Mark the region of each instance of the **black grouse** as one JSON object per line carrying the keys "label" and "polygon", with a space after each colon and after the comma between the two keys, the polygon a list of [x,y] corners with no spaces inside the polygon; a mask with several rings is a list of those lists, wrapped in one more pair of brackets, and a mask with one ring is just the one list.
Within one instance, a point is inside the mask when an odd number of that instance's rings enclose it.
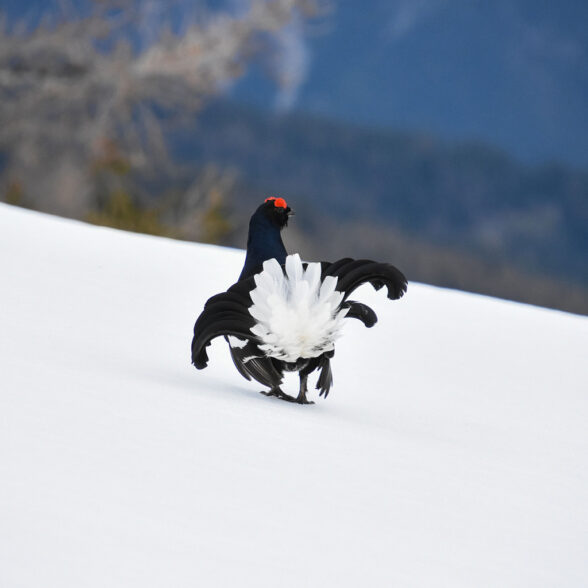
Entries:
{"label": "black grouse", "polygon": [[[378,321],[375,312],[365,304],[349,300],[349,296],[360,284],[369,283],[377,290],[386,285],[388,298],[394,300],[403,296],[407,288],[406,277],[391,264],[345,258],[335,262],[303,263],[298,255],[287,255],[280,233],[293,213],[283,198],[268,198],[255,212],[250,221],[245,264],[238,281],[226,291],[209,298],[195,324],[192,345],[192,363],[198,369],[206,368],[208,362],[207,347],[214,338],[224,336],[228,343],[233,361],[240,374],[248,380],[254,379],[268,388],[263,394],[307,405],[307,382],[310,372],[320,370],[316,386],[320,396],[327,396],[333,382],[330,361],[334,354],[334,343],[340,332],[344,318],[356,318],[370,328]],[[285,371],[298,371],[300,380],[298,397],[286,395],[280,387]]]}

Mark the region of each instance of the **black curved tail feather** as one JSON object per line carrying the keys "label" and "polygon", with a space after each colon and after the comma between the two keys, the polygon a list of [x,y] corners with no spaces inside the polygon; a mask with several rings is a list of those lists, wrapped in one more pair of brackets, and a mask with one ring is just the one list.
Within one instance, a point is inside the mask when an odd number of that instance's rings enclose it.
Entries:
{"label": "black curved tail feather", "polygon": [[237,328],[231,320],[217,322],[209,328],[193,338],[192,345],[192,363],[198,369],[203,369],[207,366],[209,358],[206,349],[213,339],[220,336],[232,335],[239,338],[251,337],[247,330]]}
{"label": "black curved tail feather", "polygon": [[367,328],[371,328],[378,321],[376,313],[368,306],[359,302],[347,300],[341,304],[341,308],[349,308],[345,318],[354,318],[360,320]]}
{"label": "black curved tail feather", "polygon": [[322,278],[330,275],[338,278],[337,289],[345,294],[345,299],[357,288],[365,283],[369,283],[377,290],[386,285],[389,299],[395,300],[403,296],[407,289],[407,280],[400,270],[391,264],[375,262],[370,260],[355,260],[346,258],[328,265],[324,264]]}
{"label": "black curved tail feather", "polygon": [[203,311],[198,318],[194,327],[194,335],[191,347],[193,365],[198,369],[203,369],[209,363],[206,348],[215,337],[233,335],[240,338],[253,339],[250,329],[256,323],[248,311],[249,304],[244,303],[243,296],[234,292],[228,291],[211,297],[206,303]]}

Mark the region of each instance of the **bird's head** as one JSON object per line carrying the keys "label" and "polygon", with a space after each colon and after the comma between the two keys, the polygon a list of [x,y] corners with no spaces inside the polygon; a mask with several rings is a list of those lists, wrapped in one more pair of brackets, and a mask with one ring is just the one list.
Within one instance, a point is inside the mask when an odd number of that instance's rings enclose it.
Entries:
{"label": "bird's head", "polygon": [[274,224],[280,229],[284,228],[287,225],[289,217],[293,215],[294,213],[283,198],[269,197],[264,202],[259,208],[258,211],[260,211]]}

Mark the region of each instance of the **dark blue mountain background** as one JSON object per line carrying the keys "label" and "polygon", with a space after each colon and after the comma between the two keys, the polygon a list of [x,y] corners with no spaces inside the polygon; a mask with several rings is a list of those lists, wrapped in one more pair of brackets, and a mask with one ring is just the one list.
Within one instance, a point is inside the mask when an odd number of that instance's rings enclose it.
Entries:
{"label": "dark blue mountain background", "polygon": [[[304,69],[299,86],[287,105],[293,109],[368,126],[423,130],[450,139],[474,139],[496,145],[525,161],[559,160],[578,166],[588,166],[588,3],[583,0],[563,0],[559,2],[528,0],[373,0],[362,2],[341,0],[333,2],[334,11],[323,18],[322,26],[307,29],[304,44],[290,48],[294,68]],[[275,93],[259,74],[245,79],[235,88],[234,97],[267,108],[275,107]]]}

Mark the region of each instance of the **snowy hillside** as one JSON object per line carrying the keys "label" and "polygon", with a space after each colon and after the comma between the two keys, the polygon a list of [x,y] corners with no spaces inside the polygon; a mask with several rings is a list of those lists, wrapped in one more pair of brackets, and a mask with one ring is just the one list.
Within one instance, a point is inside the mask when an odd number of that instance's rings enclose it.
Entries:
{"label": "snowy hillside", "polygon": [[[588,583],[588,319],[575,316],[411,283],[404,299],[393,303],[368,288],[355,298],[371,304],[380,320],[371,331],[349,320],[333,361],[334,387],[328,399],[306,407],[261,396],[257,385],[243,380],[233,367],[224,342],[213,344],[209,369],[199,372],[189,365],[191,328],[206,298],[233,283],[243,262],[243,252],[118,232],[0,205],[0,587],[73,587],[317,586],[584,587]],[[296,392],[295,378],[284,389]]]}

